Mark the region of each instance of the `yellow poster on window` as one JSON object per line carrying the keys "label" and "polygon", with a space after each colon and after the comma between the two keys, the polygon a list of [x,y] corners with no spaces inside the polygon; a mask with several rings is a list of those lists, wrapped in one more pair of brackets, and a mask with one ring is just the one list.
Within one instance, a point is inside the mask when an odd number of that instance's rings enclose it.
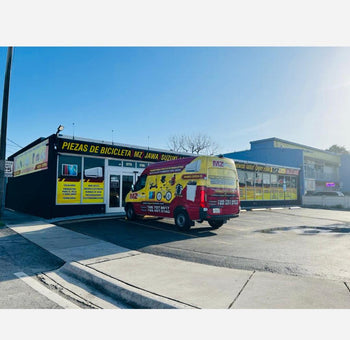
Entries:
{"label": "yellow poster on window", "polygon": [[81,203],[81,181],[79,180],[71,181],[73,180],[63,179],[65,178],[61,179],[58,179],[57,184],[57,204],[77,204]]}
{"label": "yellow poster on window", "polygon": [[83,203],[104,203],[104,181],[99,180],[101,181],[94,180],[96,181],[84,179],[83,186]]}

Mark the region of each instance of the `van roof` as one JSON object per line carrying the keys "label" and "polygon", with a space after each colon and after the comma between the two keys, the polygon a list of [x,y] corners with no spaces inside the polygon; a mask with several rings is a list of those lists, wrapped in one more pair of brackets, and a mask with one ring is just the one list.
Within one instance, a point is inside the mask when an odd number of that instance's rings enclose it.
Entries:
{"label": "van roof", "polygon": [[174,160],[161,162],[151,164],[145,169],[143,173],[148,173],[153,170],[159,170],[171,167],[179,166],[183,166],[184,167],[195,159],[197,156],[195,157],[188,157]]}

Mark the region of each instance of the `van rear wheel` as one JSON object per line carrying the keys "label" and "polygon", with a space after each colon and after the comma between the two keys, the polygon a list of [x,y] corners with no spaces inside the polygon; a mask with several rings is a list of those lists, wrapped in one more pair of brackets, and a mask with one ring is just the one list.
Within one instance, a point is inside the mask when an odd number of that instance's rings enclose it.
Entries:
{"label": "van rear wheel", "polygon": [[180,210],[176,212],[174,216],[175,222],[176,225],[178,229],[182,231],[186,231],[190,229],[191,225],[191,221],[189,217],[187,212],[184,210]]}
{"label": "van rear wheel", "polygon": [[224,223],[224,221],[222,220],[209,220],[208,222],[210,226],[214,229],[217,229],[221,227]]}

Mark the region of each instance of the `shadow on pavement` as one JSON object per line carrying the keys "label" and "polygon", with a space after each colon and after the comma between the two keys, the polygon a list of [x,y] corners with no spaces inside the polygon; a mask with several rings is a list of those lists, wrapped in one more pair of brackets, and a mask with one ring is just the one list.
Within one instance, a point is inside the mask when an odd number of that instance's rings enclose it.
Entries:
{"label": "shadow on pavement", "polygon": [[57,224],[67,229],[109,242],[131,249],[136,250],[142,249],[151,246],[159,245],[188,239],[209,237],[216,236],[216,232],[210,226],[198,224],[187,232],[179,232],[174,225],[172,220],[161,219],[142,219],[134,221],[130,221],[121,218],[117,219],[99,220],[67,223],[67,222]]}

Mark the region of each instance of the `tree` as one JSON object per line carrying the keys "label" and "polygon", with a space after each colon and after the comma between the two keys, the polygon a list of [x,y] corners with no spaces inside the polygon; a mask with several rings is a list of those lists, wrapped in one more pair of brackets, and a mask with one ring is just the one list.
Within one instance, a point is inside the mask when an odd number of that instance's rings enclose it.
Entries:
{"label": "tree", "polygon": [[208,155],[212,155],[216,153],[218,149],[218,146],[208,135],[199,133],[192,135],[184,135],[186,134],[178,135],[174,135],[169,138],[168,145],[170,150],[178,152],[185,152],[197,154],[203,153]]}
{"label": "tree", "polygon": [[339,154],[350,154],[350,152],[343,146],[339,146],[335,144],[330,147],[331,148],[326,149],[326,151],[328,151]]}

